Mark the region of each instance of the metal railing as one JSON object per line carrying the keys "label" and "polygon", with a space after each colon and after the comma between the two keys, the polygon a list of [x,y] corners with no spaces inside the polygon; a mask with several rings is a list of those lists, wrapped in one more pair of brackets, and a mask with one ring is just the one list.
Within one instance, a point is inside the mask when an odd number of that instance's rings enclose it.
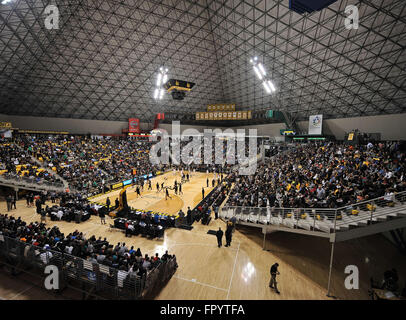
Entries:
{"label": "metal railing", "polygon": [[14,176],[10,176],[5,174],[0,176],[0,183],[8,184],[13,186],[18,187],[24,188],[25,187],[33,189],[37,189],[53,191],[64,192],[65,190],[64,186],[62,182],[52,182],[42,179],[37,182],[35,178],[33,179],[26,177]]}
{"label": "metal railing", "polygon": [[4,263],[14,271],[23,272],[45,279],[45,275],[44,270],[47,265],[52,265],[57,267],[59,271],[58,277],[61,291],[67,287],[80,291],[85,295],[93,296],[100,299],[118,299],[133,300],[145,298],[152,298],[166,283],[173,275],[177,269],[176,257],[163,261],[156,267],[142,276],[132,275],[127,272],[101,264],[95,263],[61,252],[53,250],[47,250],[24,242],[19,240],[0,235],[0,263]]}
{"label": "metal railing", "polygon": [[385,221],[388,216],[397,216],[395,214],[406,211],[406,206],[401,205],[406,201],[406,190],[395,194],[390,201],[388,197],[382,196],[377,198],[359,202],[346,206],[338,208],[298,208],[268,207],[252,207],[230,206],[224,206],[219,215],[224,218],[229,218],[234,217],[240,221],[250,223],[267,225],[269,224],[294,228],[299,228],[330,233],[346,229],[350,226],[360,226],[378,221],[383,218]]}

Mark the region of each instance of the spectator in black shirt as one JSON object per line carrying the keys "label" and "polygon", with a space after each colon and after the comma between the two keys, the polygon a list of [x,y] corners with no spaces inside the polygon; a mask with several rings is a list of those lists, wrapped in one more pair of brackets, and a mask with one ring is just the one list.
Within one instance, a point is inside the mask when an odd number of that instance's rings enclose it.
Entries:
{"label": "spectator in black shirt", "polygon": [[277,288],[276,276],[280,274],[278,271],[278,267],[279,265],[280,264],[276,263],[275,264],[271,266],[270,273],[271,273],[271,277],[269,285],[269,287],[275,289],[275,291],[277,294],[281,294],[280,293]]}
{"label": "spectator in black shirt", "polygon": [[106,202],[107,210],[109,211],[111,203],[110,199],[108,198],[110,197],[107,197]]}
{"label": "spectator in black shirt", "polygon": [[219,249],[222,245],[222,243],[223,231],[221,229],[221,227],[219,227],[219,229],[216,233],[216,235]]}

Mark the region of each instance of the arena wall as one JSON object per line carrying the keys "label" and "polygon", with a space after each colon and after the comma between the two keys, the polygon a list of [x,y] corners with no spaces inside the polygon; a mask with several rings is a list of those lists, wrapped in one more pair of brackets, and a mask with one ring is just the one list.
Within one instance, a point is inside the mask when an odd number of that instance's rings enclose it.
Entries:
{"label": "arena wall", "polygon": [[[405,138],[406,134],[406,113],[401,114],[397,114],[373,116],[358,117],[334,119],[330,119],[323,121],[323,130],[324,134],[333,134],[337,139],[342,140],[344,139],[345,132],[349,132],[356,129],[366,133],[381,133],[381,140],[401,140]],[[299,122],[299,127],[306,132],[308,131],[308,121]]]}
{"label": "arena wall", "polygon": [[[0,121],[12,122],[13,127],[28,130],[37,130],[66,131],[76,134],[120,134],[123,129],[127,128],[128,123],[124,121],[113,121],[59,118],[31,117],[25,116],[0,115]],[[406,113],[400,114],[346,118],[324,120],[323,125],[323,132],[326,134],[331,134],[340,140],[344,139],[345,132],[348,132],[354,129],[358,129],[363,132],[372,133],[381,133],[382,140],[398,140],[403,139],[406,135]],[[284,140],[279,131],[286,128],[284,123],[273,124],[257,125],[240,127],[246,129],[257,129],[257,135],[265,135],[273,137],[277,140]],[[217,127],[213,126],[203,126],[181,125],[181,131],[190,128],[194,128],[201,132],[206,128],[213,129]],[[308,128],[308,121],[302,121],[297,124],[302,131],[307,132]],[[172,131],[171,124],[160,124],[160,128],[166,129],[170,135]],[[141,129],[151,128],[152,123],[141,123]],[[225,128],[220,127],[223,131]],[[237,127],[232,128],[237,130]]]}
{"label": "arena wall", "polygon": [[113,121],[93,120],[80,119],[60,118],[32,117],[24,116],[0,115],[0,121],[12,122],[12,127],[27,130],[35,130],[58,131],[66,131],[75,134],[101,134],[105,133],[108,134],[120,134],[123,128],[128,128],[128,122]]}
{"label": "arena wall", "polygon": [[[402,140],[406,135],[406,113],[401,114],[383,115],[376,116],[358,117],[334,119],[328,119],[323,121],[323,133],[334,135],[339,140],[343,140],[346,132],[350,132],[351,130],[358,129],[362,132],[371,133],[381,133],[382,140]],[[270,124],[250,126],[243,127],[247,129],[258,129],[258,135],[265,135],[273,137],[277,140],[280,140],[284,138],[280,135],[280,129],[286,129],[285,123],[279,123],[275,124]],[[308,121],[300,121],[298,124],[300,130],[306,133],[308,132]]]}

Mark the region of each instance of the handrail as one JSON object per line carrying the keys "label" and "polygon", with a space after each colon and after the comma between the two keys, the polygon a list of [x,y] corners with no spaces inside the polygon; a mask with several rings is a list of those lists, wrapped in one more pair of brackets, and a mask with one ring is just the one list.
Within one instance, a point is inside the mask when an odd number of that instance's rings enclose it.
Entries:
{"label": "handrail", "polygon": [[[64,280],[64,284],[74,288],[78,287],[83,291],[83,285],[90,284],[94,285],[96,288],[95,296],[105,298],[104,293],[107,292],[115,298],[130,299],[141,299],[147,292],[149,294],[158,292],[168,280],[172,277],[176,270],[177,266],[176,257],[163,261],[156,267],[145,274],[142,278],[138,275],[132,279],[128,277],[128,272],[125,272],[125,278],[120,278],[120,271],[116,268],[98,263],[92,263],[85,259],[63,252],[50,249],[45,249],[23,241],[3,235],[0,244],[0,258],[7,264],[11,265],[20,271],[27,272],[21,263],[35,266],[40,269],[50,264],[58,267],[60,273],[59,278]],[[53,256],[45,256],[46,262],[42,261],[40,254],[50,252]],[[74,285],[69,285],[69,279],[79,281],[80,286]],[[43,275],[43,272],[34,269],[34,275]],[[148,282],[149,288],[145,286]],[[159,277],[154,277],[154,275],[159,275]]]}
{"label": "handrail", "polygon": [[[350,204],[346,206],[335,208],[338,210],[342,210],[349,207],[362,205],[365,204],[369,203],[373,201],[383,200],[384,196],[380,196],[380,197],[375,198],[363,201]],[[401,195],[405,195],[406,197],[406,191],[402,191],[400,192],[394,193],[394,196]]]}
{"label": "handrail", "polygon": [[[224,206],[221,208],[220,215],[226,216],[231,212],[231,216],[241,216],[246,217],[248,222],[254,217],[257,221],[266,222],[272,224],[280,224],[288,226],[292,228],[305,227],[309,230],[314,229],[318,229],[327,233],[335,233],[344,229],[348,229],[349,225],[353,225],[358,226],[358,223],[371,224],[378,217],[396,215],[406,209],[404,206],[388,206],[389,201],[384,199],[384,195],[376,198],[356,203],[338,208],[296,208],[274,207],[255,207],[233,206]],[[394,194],[393,199],[394,205],[400,202],[402,203],[406,201],[406,191],[402,191]],[[356,208],[364,207],[357,212],[351,212]],[[277,220],[272,223],[272,218],[281,219]],[[263,219],[266,215],[267,219]],[[290,213],[292,215],[287,217]]]}

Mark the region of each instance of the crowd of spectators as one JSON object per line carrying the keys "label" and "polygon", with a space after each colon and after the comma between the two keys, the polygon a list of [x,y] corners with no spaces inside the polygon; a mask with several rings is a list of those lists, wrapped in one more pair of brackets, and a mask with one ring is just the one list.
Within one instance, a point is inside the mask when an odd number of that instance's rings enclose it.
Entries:
{"label": "crowd of spectators", "polygon": [[44,264],[48,264],[52,262],[52,251],[63,253],[82,258],[94,264],[98,263],[109,267],[118,269],[123,280],[127,277],[141,276],[151,271],[162,262],[175,257],[167,252],[160,257],[157,253],[152,258],[147,254],[143,255],[139,247],[136,251],[133,246],[129,247],[123,242],[116,245],[110,244],[106,238],[92,236],[88,238],[81,232],[75,231],[66,235],[60,231],[57,225],[51,228],[42,223],[37,222],[27,223],[22,220],[6,214],[0,214],[0,235],[19,240],[45,250],[37,258],[41,260]]}
{"label": "crowd of spectators", "polygon": [[[0,153],[0,168],[4,168],[10,174],[17,174],[16,165],[25,164],[24,175],[37,180],[44,179],[51,182],[58,181],[57,175],[68,182],[71,190],[84,193],[99,193],[108,190],[112,184],[159,171],[165,170],[169,164],[155,165],[150,161],[149,152],[155,142],[141,141],[129,138],[114,138],[110,137],[98,138],[86,136],[52,135],[16,135]],[[216,144],[213,139],[211,156],[212,164],[204,164],[204,148],[200,148],[201,156],[200,163],[185,164],[182,158],[178,168],[207,172],[227,172],[233,164],[239,162],[239,154],[233,162],[225,155],[235,153],[227,153],[227,144],[221,139],[222,145]],[[173,148],[175,144],[181,143],[181,151],[190,141],[170,140]],[[42,166],[51,170],[35,170],[38,165],[34,160],[34,158],[42,164]],[[218,163],[215,158],[216,152],[222,156],[225,161]],[[246,154],[248,154],[248,145],[246,145]],[[56,175],[48,173],[52,170]]]}
{"label": "crowd of spectators", "polygon": [[327,143],[313,143],[298,145],[290,150],[274,157],[270,160],[258,166],[255,175],[238,177],[228,200],[227,204],[231,206],[305,208],[310,207],[333,208],[341,207],[365,200],[386,196],[406,189],[405,164],[405,152],[401,150],[400,144],[395,142],[381,143],[353,146],[340,143],[329,142]]}
{"label": "crowd of spectators", "polygon": [[57,135],[47,136],[24,135],[16,138],[16,142],[24,149],[27,150],[27,154],[41,161],[44,166],[54,170],[59,175],[69,183],[71,189],[80,192],[87,192],[90,190],[104,191],[111,184],[134,178],[136,176],[148,174],[156,170],[149,160],[148,152],[151,146],[149,142],[142,142],[131,139],[107,138],[99,139],[86,136],[61,136]]}
{"label": "crowd of spectators", "polygon": [[57,176],[51,174],[46,170],[40,166],[32,159],[28,153],[28,150],[18,148],[12,143],[6,141],[0,138],[0,172],[5,179],[18,179],[25,178],[27,182],[36,183],[61,183],[61,180],[57,178]]}

